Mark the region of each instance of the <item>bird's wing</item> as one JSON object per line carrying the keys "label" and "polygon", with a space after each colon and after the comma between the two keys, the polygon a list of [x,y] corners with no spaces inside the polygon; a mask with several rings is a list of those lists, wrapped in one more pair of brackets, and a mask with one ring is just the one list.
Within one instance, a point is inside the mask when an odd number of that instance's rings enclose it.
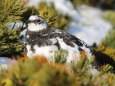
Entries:
{"label": "bird's wing", "polygon": [[83,49],[88,55],[88,57],[91,57],[92,55],[92,51],[88,45],[83,41],[72,35],[67,32],[65,32],[61,30],[53,28],[50,28],[52,32],[49,33],[49,38],[52,38],[57,40],[56,44],[58,41],[58,45],[59,45],[61,49],[67,50],[71,51],[70,50],[78,52],[79,51],[80,53]]}
{"label": "bird's wing", "polygon": [[74,44],[80,47],[84,46],[88,48],[90,47],[83,41],[74,36],[67,32],[61,31],[63,30],[56,29],[52,27],[52,28],[49,29],[49,33],[48,33],[47,37],[52,38],[56,38],[60,39],[58,38],[63,39],[64,42],[68,45],[72,47],[74,47]]}

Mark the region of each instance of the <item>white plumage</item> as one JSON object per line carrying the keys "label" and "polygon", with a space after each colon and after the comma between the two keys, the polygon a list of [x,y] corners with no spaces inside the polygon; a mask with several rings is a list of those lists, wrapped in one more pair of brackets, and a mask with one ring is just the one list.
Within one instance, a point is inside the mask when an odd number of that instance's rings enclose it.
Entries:
{"label": "white plumage", "polygon": [[26,43],[27,43],[26,47],[28,52],[27,51],[27,55],[29,58],[33,58],[34,56],[41,55],[45,56],[47,59],[54,55],[55,51],[60,50],[65,50],[69,53],[68,54],[66,61],[67,63],[71,63],[73,61],[77,63],[80,59],[81,52],[82,50],[86,52],[88,59],[90,59],[92,55],[92,52],[90,48],[82,41],[76,37],[71,35],[71,34],[68,33],[55,28],[51,27],[38,15],[31,15],[29,19],[27,25]]}

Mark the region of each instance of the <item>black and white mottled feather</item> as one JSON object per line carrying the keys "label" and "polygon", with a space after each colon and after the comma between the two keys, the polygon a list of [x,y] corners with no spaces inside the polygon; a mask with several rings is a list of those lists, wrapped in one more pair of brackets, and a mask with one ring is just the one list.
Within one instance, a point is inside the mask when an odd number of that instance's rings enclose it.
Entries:
{"label": "black and white mottled feather", "polygon": [[71,61],[76,61],[76,63],[80,60],[80,56],[82,51],[85,51],[87,55],[87,56],[89,60],[92,56],[92,51],[87,44],[76,37],[68,33],[50,26],[45,22],[43,18],[42,18],[38,15],[31,15],[27,23],[26,41],[27,45],[26,46],[28,53],[27,51],[27,55],[30,59],[31,58],[38,55],[43,55],[48,59],[52,56],[54,55],[55,51],[60,50],[64,50],[68,51],[68,54],[66,62],[69,63],[73,62]]}

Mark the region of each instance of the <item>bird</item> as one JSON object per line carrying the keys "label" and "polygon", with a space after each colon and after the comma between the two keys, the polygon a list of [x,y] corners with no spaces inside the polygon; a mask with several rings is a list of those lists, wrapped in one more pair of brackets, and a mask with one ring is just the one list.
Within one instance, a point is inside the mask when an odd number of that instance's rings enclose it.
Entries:
{"label": "bird", "polygon": [[28,20],[26,24],[27,27],[25,28],[27,29],[26,34],[26,41],[27,57],[29,58],[33,58],[33,57],[38,55],[39,57],[40,55],[46,57],[48,59],[50,59],[52,55],[53,56],[56,51],[60,50],[64,50],[68,52],[66,59],[66,63],[69,64],[73,62],[77,62],[76,63],[80,61],[81,52],[84,51],[87,56],[88,59],[90,60],[93,54],[93,51],[91,49],[85,42],[65,31],[63,31],[59,29],[53,27],[49,25],[48,24],[40,15],[31,15]]}

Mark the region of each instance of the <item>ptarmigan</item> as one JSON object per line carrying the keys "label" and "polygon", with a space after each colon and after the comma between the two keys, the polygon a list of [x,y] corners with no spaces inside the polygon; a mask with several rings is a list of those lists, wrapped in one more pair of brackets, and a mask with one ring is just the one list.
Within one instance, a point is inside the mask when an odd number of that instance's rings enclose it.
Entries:
{"label": "ptarmigan", "polygon": [[81,51],[85,51],[87,55],[87,56],[89,60],[92,56],[92,52],[88,45],[87,44],[76,37],[68,33],[63,31],[50,26],[48,24],[43,18],[38,15],[32,15],[28,20],[27,25],[26,40],[27,46],[26,44],[27,51],[27,55],[30,59],[31,58],[38,55],[42,55],[46,57],[47,59],[54,55],[55,51],[60,50],[66,50],[68,53],[68,57],[67,55],[66,62],[68,63],[72,63],[70,62],[74,61],[78,62],[80,59],[80,57]]}

